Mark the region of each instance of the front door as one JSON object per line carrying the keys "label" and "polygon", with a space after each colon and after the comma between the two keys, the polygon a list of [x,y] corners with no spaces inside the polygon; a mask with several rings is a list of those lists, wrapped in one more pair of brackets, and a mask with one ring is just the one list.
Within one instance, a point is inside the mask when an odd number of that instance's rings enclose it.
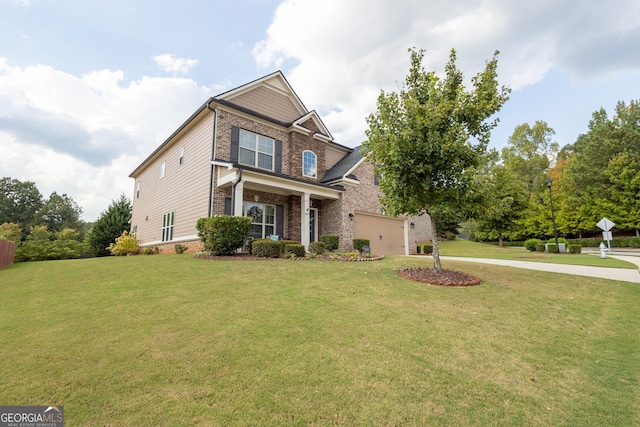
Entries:
{"label": "front door", "polygon": [[318,210],[314,208],[311,208],[309,212],[310,217],[309,220],[309,242],[313,242],[317,241],[317,222]]}

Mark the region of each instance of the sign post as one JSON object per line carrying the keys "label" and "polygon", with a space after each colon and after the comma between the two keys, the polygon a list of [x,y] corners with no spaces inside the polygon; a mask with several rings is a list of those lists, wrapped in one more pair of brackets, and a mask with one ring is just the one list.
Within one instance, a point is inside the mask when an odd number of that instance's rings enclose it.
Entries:
{"label": "sign post", "polygon": [[611,252],[610,240],[612,240],[612,234],[610,231],[616,224],[610,220],[605,217],[605,218],[602,219],[596,224],[599,229],[603,230],[603,239],[607,241],[608,251]]}

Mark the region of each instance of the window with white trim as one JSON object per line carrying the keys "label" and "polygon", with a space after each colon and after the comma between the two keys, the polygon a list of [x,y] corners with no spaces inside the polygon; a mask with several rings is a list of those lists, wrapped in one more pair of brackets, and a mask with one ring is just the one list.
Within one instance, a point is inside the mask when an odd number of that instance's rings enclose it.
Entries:
{"label": "window with white trim", "polygon": [[140,192],[140,190],[141,184],[139,180],[136,184],[136,198],[139,198]]}
{"label": "window with white trim", "polygon": [[255,238],[267,238],[276,233],[276,206],[272,205],[250,202],[244,202],[243,209],[243,215],[252,219],[251,229],[249,235]]}
{"label": "window with white trim", "polygon": [[137,225],[133,225],[132,228],[131,235],[132,237],[136,237],[137,235]]}
{"label": "window with white trim", "polygon": [[166,163],[167,162],[163,161],[160,166],[160,178],[163,178],[165,176],[166,170]]}
{"label": "window with white trim", "polygon": [[184,147],[181,147],[179,151],[179,165],[182,165],[184,160]]}
{"label": "window with white trim", "polygon": [[162,237],[161,241],[169,241],[173,239],[174,215],[174,211],[163,214]]}
{"label": "window with white trim", "polygon": [[306,177],[317,178],[317,157],[315,153],[306,149],[303,153],[303,175]]}
{"label": "window with white trim", "polygon": [[269,170],[273,170],[274,166],[274,153],[275,141],[276,140],[241,129],[239,131],[239,153],[238,160],[240,164],[252,166]]}

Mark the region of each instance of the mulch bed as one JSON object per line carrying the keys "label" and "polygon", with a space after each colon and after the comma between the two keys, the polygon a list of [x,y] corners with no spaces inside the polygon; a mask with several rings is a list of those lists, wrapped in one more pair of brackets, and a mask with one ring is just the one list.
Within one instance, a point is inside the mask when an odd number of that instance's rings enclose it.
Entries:
{"label": "mulch bed", "polygon": [[438,272],[433,269],[425,268],[406,268],[399,271],[399,275],[406,279],[432,285],[443,286],[454,286],[458,287],[465,286],[474,286],[480,284],[480,279],[478,278],[461,272],[443,269],[442,271]]}

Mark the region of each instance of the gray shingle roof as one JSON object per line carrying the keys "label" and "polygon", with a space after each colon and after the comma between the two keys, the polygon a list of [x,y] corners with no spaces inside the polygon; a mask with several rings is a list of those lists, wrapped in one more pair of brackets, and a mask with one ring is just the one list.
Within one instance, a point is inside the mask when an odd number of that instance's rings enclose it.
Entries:
{"label": "gray shingle roof", "polygon": [[361,150],[361,146],[353,148],[353,151],[348,154],[339,161],[330,169],[326,172],[324,176],[320,181],[322,183],[326,183],[334,181],[343,178],[347,172],[353,168],[363,157]]}

